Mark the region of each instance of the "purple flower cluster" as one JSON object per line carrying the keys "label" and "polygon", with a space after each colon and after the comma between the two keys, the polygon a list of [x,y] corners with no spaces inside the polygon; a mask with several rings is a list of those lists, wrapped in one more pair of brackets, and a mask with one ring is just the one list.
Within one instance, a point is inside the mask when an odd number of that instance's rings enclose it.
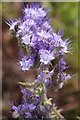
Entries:
{"label": "purple flower cluster", "polygon": [[47,80],[46,78],[46,85],[50,88],[59,89],[63,87],[63,86],[67,81],[67,80],[71,78],[71,75],[67,74],[65,71],[68,67],[67,68],[66,63],[64,59],[62,58],[61,58],[58,64],[55,65],[54,71],[52,71],[48,73],[49,75],[47,76],[49,76]]}
{"label": "purple flower cluster", "polygon": [[[37,57],[40,62],[40,64],[43,63],[44,65],[51,64],[49,63],[57,57],[61,55],[63,55],[68,52],[68,43],[67,41],[62,39],[63,33],[60,32],[63,32],[59,30],[58,33],[58,34],[54,32],[53,31],[47,16],[47,11],[38,4],[34,4],[36,5],[27,6],[23,11],[24,13],[23,18],[10,22],[10,25],[8,22],[11,31],[15,31],[16,32],[16,36],[20,45],[24,47],[26,47],[25,48],[27,52],[27,56],[34,56],[34,59],[31,59],[27,61],[22,59],[24,59],[24,55],[20,62],[21,66],[23,71],[28,70],[33,66],[36,60],[36,54],[37,56]],[[24,64],[26,64],[25,67],[24,69]],[[31,65],[27,65],[27,63],[29,64]],[[27,59],[29,59],[28,57]]]}
{"label": "purple flower cluster", "polygon": [[[21,53],[21,57],[19,62],[22,70],[25,71],[27,71],[36,66],[37,73],[37,82],[38,86],[33,85],[35,86],[31,89],[33,89],[33,92],[24,88],[22,88],[22,90],[23,96],[21,105],[12,107],[18,114],[20,118],[24,119],[29,118],[40,119],[49,117],[51,110],[51,101],[46,98],[45,98],[41,96],[45,96],[41,94],[45,93],[46,95],[46,89],[44,88],[48,88],[59,89],[63,87],[64,83],[66,83],[67,79],[69,79],[72,77],[66,73],[65,70],[68,68],[64,59],[65,56],[68,52],[69,54],[69,44],[68,39],[63,40],[63,36],[64,32],[61,30],[58,31],[58,33],[53,32],[52,28],[49,21],[47,13],[48,13],[44,8],[40,6],[41,5],[36,3],[31,5],[26,5],[26,6],[23,11],[23,16],[17,20],[12,20],[8,23],[7,23],[10,27],[10,31],[16,35],[20,49]],[[45,104],[46,102],[47,106]]]}
{"label": "purple flower cluster", "polygon": [[34,119],[39,120],[41,120],[43,118],[49,118],[49,113],[51,110],[51,105],[48,109],[46,105],[45,107],[42,103],[42,96],[40,96],[36,97],[34,93],[35,92],[29,91],[29,90],[22,87],[21,86],[21,91],[23,95],[21,104],[17,106],[13,105],[12,106],[13,111],[14,110],[17,115],[18,116],[15,116],[20,118],[20,120],[26,120],[28,118],[32,118],[32,120]]}
{"label": "purple flower cluster", "polygon": [[56,89],[54,90],[62,88],[63,86],[67,81],[67,80],[71,78],[71,75],[67,74],[65,71],[68,67],[67,65],[66,67],[66,62],[62,57],[59,61],[51,71],[47,70],[49,71],[47,71],[43,69],[40,73],[37,78],[39,85],[41,82],[45,82],[46,87]]}

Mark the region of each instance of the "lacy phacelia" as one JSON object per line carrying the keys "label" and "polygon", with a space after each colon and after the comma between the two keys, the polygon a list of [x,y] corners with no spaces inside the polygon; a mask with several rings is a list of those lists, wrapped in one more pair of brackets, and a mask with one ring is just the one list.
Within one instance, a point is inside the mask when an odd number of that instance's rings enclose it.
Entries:
{"label": "lacy phacelia", "polygon": [[[48,118],[50,117],[50,113],[52,109],[52,105],[53,106],[50,100],[52,100],[47,98],[46,92],[48,88],[58,89],[62,88],[67,79],[69,79],[72,77],[65,72],[65,71],[68,67],[66,66],[66,62],[64,59],[65,55],[69,53],[69,43],[68,39],[63,40],[63,36],[64,32],[61,30],[58,31],[58,33],[53,32],[50,22],[48,18],[48,13],[44,8],[40,6],[41,5],[36,3],[29,5],[27,4],[23,11],[23,16],[17,20],[11,20],[8,24],[12,33],[15,33],[16,38],[18,39],[18,43],[20,50],[21,54],[20,59],[20,64],[22,71],[27,71],[35,67],[36,70],[38,74],[36,80],[37,80],[37,84],[32,83],[29,87],[29,88],[28,92],[27,89],[23,88],[22,89],[23,96],[21,104],[18,106],[17,107],[13,105],[12,108],[16,113],[20,120],[24,120],[27,118],[33,118],[39,120],[43,119],[44,118]],[[26,82],[25,85],[23,86],[26,86]],[[56,116],[56,111],[55,114]]]}

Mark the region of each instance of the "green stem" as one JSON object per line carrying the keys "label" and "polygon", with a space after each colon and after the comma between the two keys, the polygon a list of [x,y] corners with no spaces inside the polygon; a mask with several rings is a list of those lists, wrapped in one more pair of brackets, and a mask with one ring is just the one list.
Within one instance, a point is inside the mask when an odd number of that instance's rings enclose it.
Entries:
{"label": "green stem", "polygon": [[58,115],[58,118],[63,119],[64,117],[59,113],[61,112],[57,112],[59,111],[55,109],[57,108],[53,107],[52,111],[56,114],[57,117]]}
{"label": "green stem", "polygon": [[42,84],[43,90],[42,92],[43,104],[44,102],[47,98],[46,91],[45,82],[43,82]]}
{"label": "green stem", "polygon": [[19,82],[17,83],[25,87],[32,87],[38,84],[36,79],[33,83],[29,83],[25,82],[27,83],[23,82]]}

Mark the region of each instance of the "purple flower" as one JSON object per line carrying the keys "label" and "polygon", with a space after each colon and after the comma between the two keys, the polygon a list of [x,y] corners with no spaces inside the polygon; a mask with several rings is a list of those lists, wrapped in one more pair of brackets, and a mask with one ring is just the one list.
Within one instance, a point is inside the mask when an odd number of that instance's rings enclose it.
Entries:
{"label": "purple flower", "polygon": [[45,81],[46,73],[42,71],[38,76],[37,78],[39,83],[40,83]]}
{"label": "purple flower", "polygon": [[62,37],[64,34],[64,30],[60,29],[59,28],[58,35],[60,35]]}
{"label": "purple flower", "polygon": [[26,19],[25,24],[26,26],[30,26],[30,27],[34,25],[35,23],[33,19],[29,18],[30,19]]}
{"label": "purple flower", "polygon": [[33,66],[33,61],[30,59],[27,60],[25,55],[20,62],[20,64],[22,68],[23,71],[31,69],[29,68]]}
{"label": "purple flower", "polygon": [[55,33],[53,33],[54,38],[53,41],[55,47],[60,47],[61,46],[63,41],[60,35],[58,35]]}
{"label": "purple flower", "polygon": [[25,16],[27,17],[31,17],[32,19],[36,19],[44,17],[48,14],[47,13],[43,8],[39,6],[37,8],[37,4],[33,5],[29,7],[28,5],[27,8],[24,9]]}
{"label": "purple flower", "polygon": [[18,108],[17,107],[13,105],[12,108],[14,110],[17,112],[18,112]]}
{"label": "purple flower", "polygon": [[50,73],[49,70],[46,74],[46,71],[41,71],[37,78],[38,79],[38,83],[45,82],[47,86],[48,85],[50,84],[47,84],[51,82],[51,80],[50,80],[53,72],[51,71]]}
{"label": "purple flower", "polygon": [[20,24],[18,26],[18,30],[16,34],[17,38],[18,36],[22,36],[26,35],[26,34],[30,29],[30,27],[25,24],[27,23],[20,21]]}
{"label": "purple flower", "polygon": [[41,49],[40,51],[39,49],[40,57],[40,62],[46,64],[47,66],[48,62],[49,64],[51,60],[55,59],[53,53],[51,53],[47,50]]}
{"label": "purple flower", "polygon": [[66,81],[72,77],[71,75],[64,73],[62,75],[61,73],[61,77],[60,75],[62,81]]}
{"label": "purple flower", "polygon": [[30,44],[30,37],[32,36],[28,35],[26,35],[22,37],[22,43],[26,44],[26,45]]}
{"label": "purple flower", "polygon": [[29,106],[30,111],[31,110],[33,110],[37,107],[35,105],[31,103]]}
{"label": "purple flower", "polygon": [[52,31],[52,28],[48,21],[45,21],[43,24],[44,30],[46,28],[47,29],[51,31]]}
{"label": "purple flower", "polygon": [[25,118],[32,118],[32,116],[30,112],[25,112]]}
{"label": "purple flower", "polygon": [[57,66],[59,70],[59,72],[63,72],[66,68],[68,68],[66,65],[66,60],[65,62],[64,58],[61,58]]}
{"label": "purple flower", "polygon": [[27,96],[28,99],[32,94],[32,92],[27,89],[23,88],[25,87],[20,86],[21,90],[21,93],[26,96]]}
{"label": "purple flower", "polygon": [[51,36],[52,35],[48,32],[44,30],[40,30],[42,31],[38,31],[37,34],[41,37],[42,37],[44,41],[46,38],[50,38]]}

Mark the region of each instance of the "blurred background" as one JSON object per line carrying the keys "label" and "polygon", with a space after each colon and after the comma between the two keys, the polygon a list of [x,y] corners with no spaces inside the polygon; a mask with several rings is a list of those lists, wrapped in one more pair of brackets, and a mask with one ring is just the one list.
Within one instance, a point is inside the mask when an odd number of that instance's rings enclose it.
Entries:
{"label": "blurred background", "polygon": [[[62,115],[69,120],[77,120],[76,117],[80,114],[78,105],[79,101],[78,97],[80,89],[79,90],[78,79],[78,3],[76,2],[42,2],[41,4],[45,6],[49,11],[49,17],[51,17],[52,21],[51,23],[53,27],[53,30],[57,32],[60,28],[64,30],[65,32],[64,38],[70,38],[71,42],[72,40],[71,46],[73,50],[73,54],[70,54],[67,59],[67,62],[70,67],[69,72],[71,74],[75,75],[75,77],[74,77],[68,81],[68,82],[62,89],[57,92],[50,91],[48,92],[48,96],[53,98],[54,101],[58,107],[58,108],[63,109],[62,111]],[[29,81],[29,82],[34,80],[36,76],[35,71],[22,72],[18,64],[18,57],[19,59],[17,39],[14,37],[10,35],[9,27],[5,22],[5,21],[9,21],[12,18],[16,19],[20,17],[22,14],[22,10],[24,6],[24,3],[20,2],[10,2],[12,3],[5,2],[7,3],[2,3],[2,91],[3,109],[3,118],[5,118],[9,120],[13,120],[10,111],[10,107],[9,103],[13,101],[15,103],[20,103],[22,94],[21,96],[19,85],[18,87],[18,81]]]}

